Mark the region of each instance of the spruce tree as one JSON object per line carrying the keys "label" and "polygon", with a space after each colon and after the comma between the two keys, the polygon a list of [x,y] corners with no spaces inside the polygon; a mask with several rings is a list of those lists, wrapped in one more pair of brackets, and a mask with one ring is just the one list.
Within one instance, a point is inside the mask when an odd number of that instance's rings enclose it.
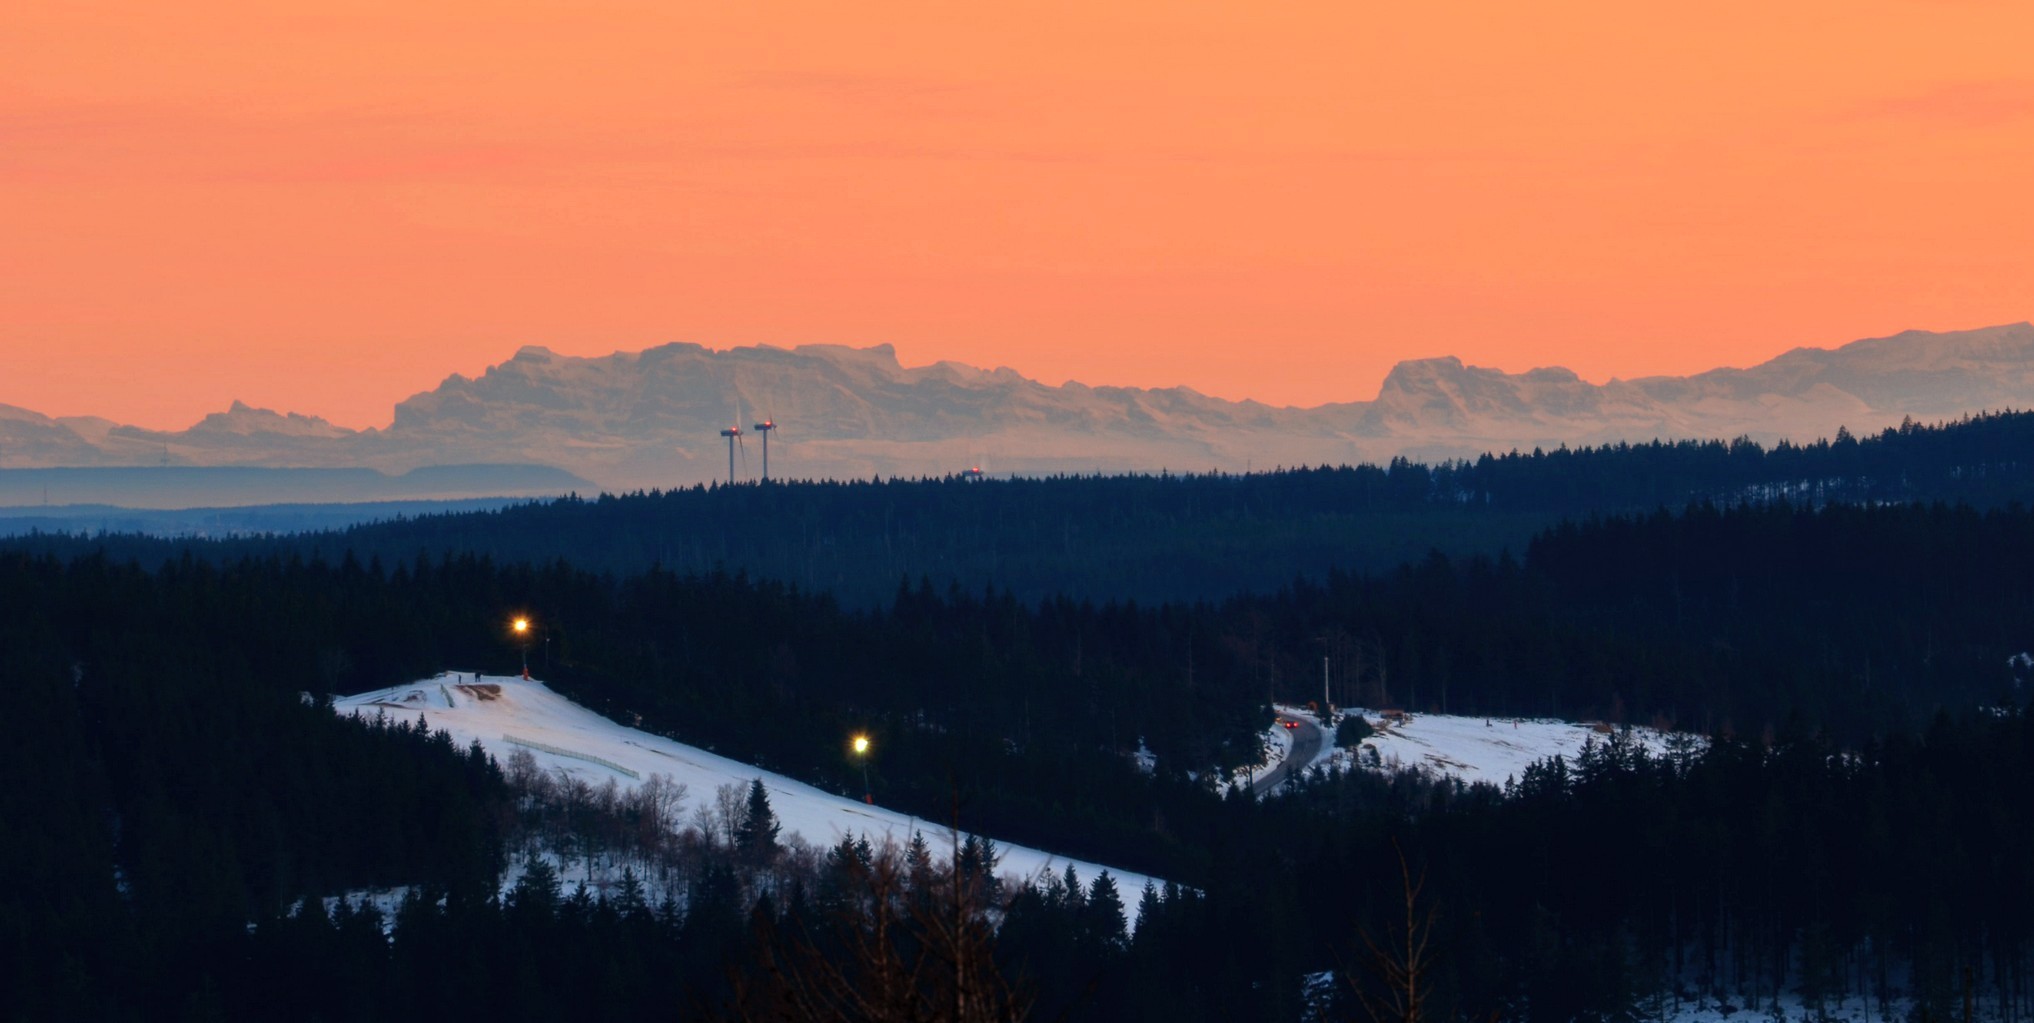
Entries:
{"label": "spruce tree", "polygon": [[752,781],[745,806],[735,834],[736,849],[743,859],[753,864],[764,865],[772,861],[779,850],[778,837],[781,827],[775,816],[762,781],[758,778]]}
{"label": "spruce tree", "polygon": [[1161,907],[1159,891],[1151,879],[1147,878],[1140,897],[1138,914],[1139,930],[1156,919]]}
{"label": "spruce tree", "polygon": [[1066,909],[1076,914],[1083,912],[1086,906],[1086,890],[1078,876],[1074,865],[1070,863],[1066,866],[1063,876],[1063,883],[1066,890]]}
{"label": "spruce tree", "polygon": [[1092,941],[1111,950],[1121,950],[1128,945],[1128,931],[1122,898],[1113,878],[1105,868],[1090,887],[1084,914],[1083,929]]}
{"label": "spruce tree", "polygon": [[914,831],[905,853],[907,873],[911,886],[915,891],[924,892],[930,887],[934,872],[929,846],[921,832]]}
{"label": "spruce tree", "polygon": [[625,914],[632,914],[644,911],[646,907],[645,890],[643,883],[631,866],[624,866],[614,901],[618,911]]}
{"label": "spruce tree", "polygon": [[526,871],[513,887],[510,894],[510,906],[517,914],[531,914],[547,918],[554,913],[562,895],[562,885],[557,871],[548,860],[541,857],[533,857],[526,863]]}

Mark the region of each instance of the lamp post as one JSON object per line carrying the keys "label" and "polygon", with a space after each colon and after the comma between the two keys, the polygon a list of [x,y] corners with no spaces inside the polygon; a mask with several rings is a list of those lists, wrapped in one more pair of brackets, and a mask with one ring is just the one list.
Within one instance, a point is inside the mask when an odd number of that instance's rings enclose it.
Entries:
{"label": "lamp post", "polygon": [[528,657],[528,639],[531,626],[530,620],[523,616],[518,616],[511,622],[511,629],[517,640],[520,649],[522,665],[521,677],[525,680],[529,680]]}
{"label": "lamp post", "polygon": [[869,782],[868,769],[868,754],[870,747],[870,741],[866,734],[856,734],[852,740],[851,747],[854,753],[860,761],[864,779],[865,797],[865,804],[873,805],[872,792]]}

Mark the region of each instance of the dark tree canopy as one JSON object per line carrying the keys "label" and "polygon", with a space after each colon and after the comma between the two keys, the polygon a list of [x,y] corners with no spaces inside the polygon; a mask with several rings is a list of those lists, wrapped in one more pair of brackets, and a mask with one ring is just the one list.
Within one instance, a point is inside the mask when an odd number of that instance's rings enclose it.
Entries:
{"label": "dark tree canopy", "polygon": [[[1607,1018],[1692,997],[1764,1012],[1781,993],[1817,1006],[1846,993],[1948,1019],[1966,995],[2012,1019],[2034,1010],[2034,717],[2034,514],[2028,511],[2030,416],[2003,414],[1810,445],[1650,444],[1249,476],[771,485],[572,501],[315,536],[206,543],[38,536],[0,544],[0,676],[13,728],[0,759],[0,1008],[9,1018],[542,1018],[710,1012],[731,995],[728,964],[766,962],[773,935],[853,909],[873,871],[893,869],[902,914],[957,884],[998,905],[990,963],[1040,1016],[1291,1021],[1305,1012],[1302,978],[1356,965],[1361,933],[1389,934],[1400,852],[1421,871],[1443,952],[1430,966],[1429,1015]],[[785,833],[758,778],[718,839],[696,838],[681,884],[657,891],[636,873],[608,889],[507,850],[530,818],[535,780],[423,727],[335,716],[327,698],[459,668],[509,672],[521,662],[502,625],[512,611],[535,616],[549,641],[531,659],[549,685],[605,714],[852,797],[866,784],[880,803],[970,832],[951,846],[916,836],[895,851],[849,835],[814,850]],[[1336,704],[1676,726],[1710,739],[1658,757],[1620,736],[1489,787],[1374,774],[1304,778],[1270,802],[1213,791],[1218,772],[1253,759],[1273,702],[1319,699],[1325,657]],[[1114,875],[1060,867],[1029,879],[999,877],[997,844],[979,834],[1165,878],[1139,894],[1134,932]],[[613,853],[644,825],[617,810],[569,835],[581,860]],[[393,912],[339,894],[410,885]],[[865,765],[842,751],[862,731],[880,752]]]}

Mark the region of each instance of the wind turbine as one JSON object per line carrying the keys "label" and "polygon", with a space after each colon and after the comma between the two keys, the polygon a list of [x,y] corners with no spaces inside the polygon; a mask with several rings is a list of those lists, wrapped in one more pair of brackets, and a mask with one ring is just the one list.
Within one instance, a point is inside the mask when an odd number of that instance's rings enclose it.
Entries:
{"label": "wind turbine", "polygon": [[735,485],[735,449],[742,432],[738,425],[739,417],[736,418],[736,425],[722,429],[719,433],[728,440],[729,458],[729,486]]}
{"label": "wind turbine", "polygon": [[764,421],[753,424],[753,430],[762,436],[762,481],[768,483],[768,440],[770,432],[777,428],[773,418],[767,417]]}

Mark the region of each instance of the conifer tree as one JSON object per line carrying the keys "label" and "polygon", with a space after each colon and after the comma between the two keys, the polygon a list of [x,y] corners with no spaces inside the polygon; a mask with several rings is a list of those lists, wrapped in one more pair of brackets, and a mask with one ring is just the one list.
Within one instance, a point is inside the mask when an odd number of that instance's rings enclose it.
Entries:
{"label": "conifer tree", "polygon": [[1093,883],[1089,891],[1084,913],[1084,930],[1092,942],[1113,951],[1119,951],[1128,945],[1128,931],[1122,898],[1113,878],[1105,868]]}
{"label": "conifer tree", "polygon": [[1156,921],[1161,905],[1159,891],[1151,879],[1147,878],[1143,887],[1140,897],[1138,915],[1140,932],[1146,924]]}
{"label": "conifer tree", "polygon": [[549,916],[554,912],[561,897],[562,886],[558,873],[548,860],[541,857],[533,857],[527,862],[525,872],[512,889],[510,895],[510,905],[517,913]]}
{"label": "conifer tree", "polygon": [[934,877],[934,870],[929,846],[921,832],[914,831],[911,839],[905,850],[905,862],[907,879],[914,891],[923,892],[928,890]]}
{"label": "conifer tree", "polygon": [[1062,882],[1065,889],[1065,904],[1067,909],[1077,915],[1084,911],[1086,904],[1086,890],[1078,876],[1074,865],[1069,863],[1064,870]]}
{"label": "conifer tree", "polygon": [[770,804],[766,790],[760,778],[753,780],[734,837],[737,852],[747,861],[756,865],[765,865],[771,862],[779,852],[778,837],[781,827]]}

